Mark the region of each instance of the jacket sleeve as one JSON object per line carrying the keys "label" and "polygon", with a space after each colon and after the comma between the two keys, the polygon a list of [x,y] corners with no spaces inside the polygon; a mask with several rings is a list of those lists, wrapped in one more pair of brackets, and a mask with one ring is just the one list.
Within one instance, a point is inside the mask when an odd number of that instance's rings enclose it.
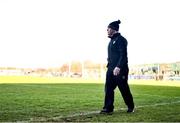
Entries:
{"label": "jacket sleeve", "polygon": [[118,47],[118,51],[120,55],[118,62],[116,66],[120,68],[121,68],[125,65],[127,64],[127,40],[124,38],[122,38],[120,42]]}
{"label": "jacket sleeve", "polygon": [[106,67],[110,66],[109,65],[109,58],[107,58],[107,63]]}

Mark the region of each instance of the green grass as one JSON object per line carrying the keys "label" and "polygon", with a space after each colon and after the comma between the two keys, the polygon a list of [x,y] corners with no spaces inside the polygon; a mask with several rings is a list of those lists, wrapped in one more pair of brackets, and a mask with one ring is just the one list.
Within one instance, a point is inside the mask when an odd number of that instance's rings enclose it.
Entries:
{"label": "green grass", "polygon": [[[79,83],[73,84],[34,84],[29,83],[27,84],[20,83],[22,84],[15,83],[17,84],[0,84],[0,122],[17,121],[68,121],[107,122],[115,121],[136,122],[151,122],[153,121],[158,122],[162,121],[171,122],[180,122],[180,87],[159,86],[141,85],[130,85],[136,106],[137,107],[135,113],[131,114],[127,114],[125,109],[126,107],[118,90],[116,88],[115,103],[115,112],[111,115],[104,115],[96,113],[92,113],[90,112],[98,111],[102,108],[103,104],[104,94],[104,84],[77,84]],[[90,114],[84,115],[80,115],[82,114],[87,112]]]}

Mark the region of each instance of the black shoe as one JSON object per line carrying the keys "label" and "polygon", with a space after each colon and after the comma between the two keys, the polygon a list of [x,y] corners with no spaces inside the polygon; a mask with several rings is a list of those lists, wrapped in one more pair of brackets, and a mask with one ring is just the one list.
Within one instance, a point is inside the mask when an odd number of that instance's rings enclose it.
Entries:
{"label": "black shoe", "polygon": [[133,113],[134,112],[134,108],[128,108],[127,113]]}
{"label": "black shoe", "polygon": [[113,110],[102,109],[100,112],[100,114],[107,114],[111,115],[113,112]]}

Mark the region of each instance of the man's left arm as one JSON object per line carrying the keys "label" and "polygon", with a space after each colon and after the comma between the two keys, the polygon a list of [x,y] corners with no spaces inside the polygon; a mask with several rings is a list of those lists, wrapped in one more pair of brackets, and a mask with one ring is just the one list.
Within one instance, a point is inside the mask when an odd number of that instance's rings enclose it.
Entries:
{"label": "man's left arm", "polygon": [[126,57],[127,53],[127,43],[126,38],[124,41],[123,39],[119,45],[118,50],[118,51],[120,55],[118,62],[114,70],[113,69],[113,73],[116,77],[120,72],[120,70],[123,66],[124,65],[125,65],[126,60],[125,62],[127,55]]}

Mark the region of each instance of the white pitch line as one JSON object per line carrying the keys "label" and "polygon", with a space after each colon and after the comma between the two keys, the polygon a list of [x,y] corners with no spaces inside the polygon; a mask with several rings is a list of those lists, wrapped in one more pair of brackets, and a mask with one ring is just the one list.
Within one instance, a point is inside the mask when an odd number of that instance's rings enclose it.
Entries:
{"label": "white pitch line", "polygon": [[[42,122],[53,121],[51,120],[57,121],[59,119],[71,118],[79,116],[83,116],[95,114],[99,114],[100,111],[98,110],[99,111],[95,111],[83,112],[74,114],[65,116],[59,116],[51,118],[42,118],[44,117],[40,118],[42,117],[38,118],[32,118],[28,121],[15,121],[17,122],[21,122],[19,123],[24,122]],[[180,100],[172,102],[161,103],[157,103],[150,105],[145,105],[135,106],[135,110],[136,109],[147,107],[153,107],[167,105],[176,104],[180,103]],[[128,110],[127,109],[127,108],[120,108],[120,110]],[[115,111],[119,111],[119,110],[115,110]]]}
{"label": "white pitch line", "polygon": [[150,105],[145,105],[135,107],[137,108],[150,107],[162,106],[165,105],[176,104],[180,103],[180,100],[177,101],[168,103],[169,102],[165,103],[158,103]]}
{"label": "white pitch line", "polygon": [[[56,120],[66,118],[70,118],[80,116],[84,116],[94,114],[99,114],[100,111],[91,111],[89,112],[83,112],[70,115],[68,115],[64,117],[60,116],[58,117],[54,117],[51,119]],[[180,100],[173,102],[168,103],[170,102],[166,103],[158,103],[150,105],[148,105],[136,106],[135,109],[137,109],[145,107],[152,107],[161,106],[165,105],[176,104],[180,103]],[[127,108],[120,108],[120,110],[127,110]],[[117,111],[119,110],[114,110]]]}

